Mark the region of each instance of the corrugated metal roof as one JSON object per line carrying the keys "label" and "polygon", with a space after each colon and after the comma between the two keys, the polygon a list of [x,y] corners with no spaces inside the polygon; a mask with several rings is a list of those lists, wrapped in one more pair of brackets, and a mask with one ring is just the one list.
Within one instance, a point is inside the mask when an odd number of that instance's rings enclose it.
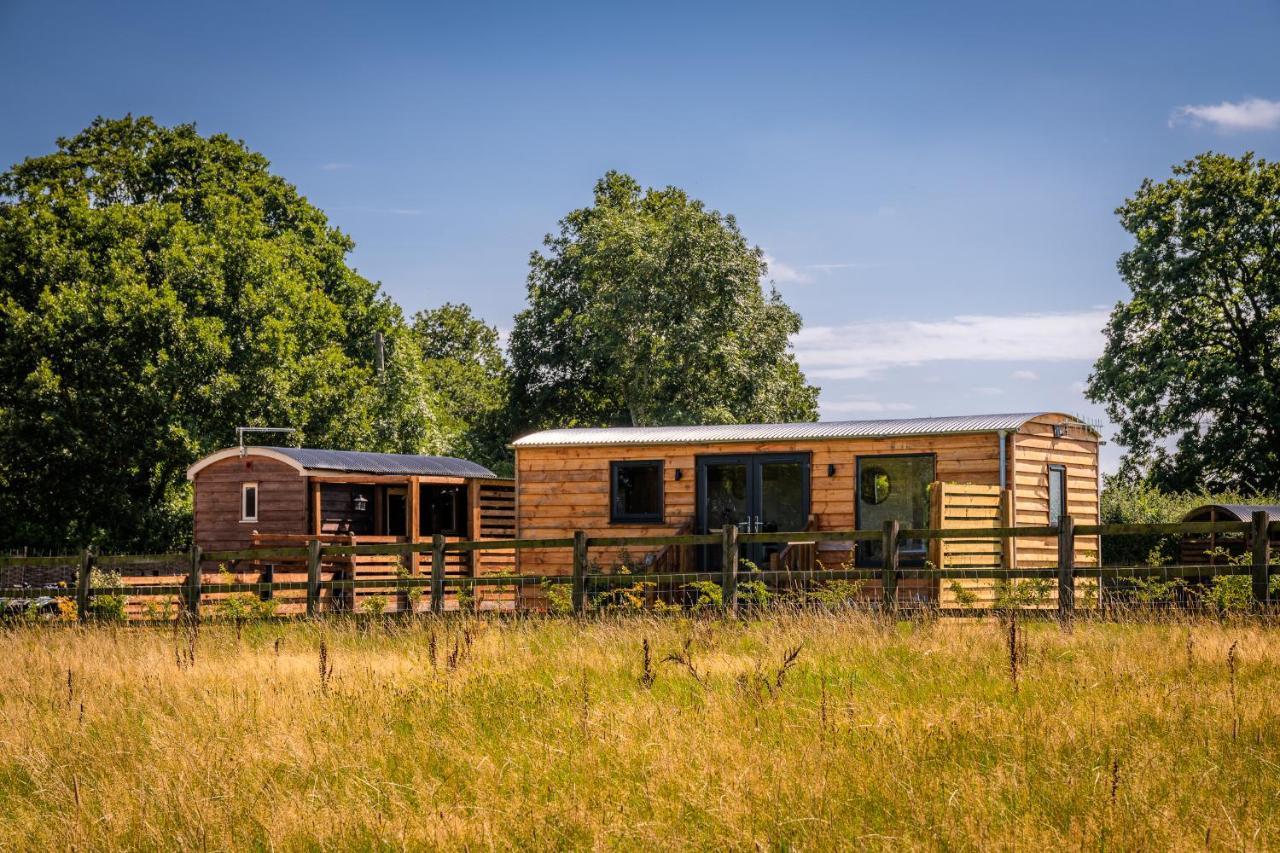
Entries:
{"label": "corrugated metal roof", "polygon": [[306,469],[389,475],[448,476],[474,478],[492,478],[496,476],[492,471],[474,462],[457,458],[440,456],[399,454],[304,448],[269,447],[265,448],[288,457]]}
{"label": "corrugated metal roof", "polygon": [[1267,511],[1270,521],[1280,521],[1280,505],[1266,504],[1209,504],[1192,509],[1183,517],[1183,521],[1193,520],[1197,515],[1204,513],[1211,509],[1216,509],[1233,515],[1237,521],[1248,522],[1252,520],[1252,513],[1256,511]]}
{"label": "corrugated metal roof", "polygon": [[986,432],[1018,429],[1028,421],[1045,413],[1015,413],[948,417],[770,424],[716,425],[640,427],[578,428],[545,430],[522,437],[514,442],[515,448],[601,445],[672,444],[878,437]]}

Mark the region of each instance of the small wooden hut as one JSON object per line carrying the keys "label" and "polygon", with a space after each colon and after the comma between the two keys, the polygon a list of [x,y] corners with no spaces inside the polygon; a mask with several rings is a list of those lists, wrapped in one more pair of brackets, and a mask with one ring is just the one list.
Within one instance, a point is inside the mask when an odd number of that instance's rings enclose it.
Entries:
{"label": "small wooden hut", "polygon": [[[1184,565],[1221,565],[1231,558],[1239,558],[1250,546],[1248,537],[1237,534],[1211,534],[1188,534],[1183,536],[1179,544],[1179,562]],[[1251,522],[1253,512],[1266,511],[1271,522],[1280,521],[1280,505],[1258,504],[1207,504],[1190,510],[1183,518],[1183,522]],[[1271,537],[1272,549],[1280,547],[1280,533],[1273,533]]]}
{"label": "small wooden hut", "polygon": [[[194,488],[194,541],[204,550],[238,550],[259,547],[299,546],[316,537],[325,543],[341,545],[428,541],[438,532],[451,541],[510,537],[514,535],[514,482],[497,478],[489,469],[470,461],[450,457],[300,448],[252,446],[220,450],[194,463],[186,473]],[[429,571],[429,551],[407,561],[397,556],[366,556],[331,560],[325,566],[327,576],[372,577],[392,574],[402,566],[417,575]],[[477,552],[449,555],[446,572],[455,575],[509,572],[514,561],[510,553]]]}

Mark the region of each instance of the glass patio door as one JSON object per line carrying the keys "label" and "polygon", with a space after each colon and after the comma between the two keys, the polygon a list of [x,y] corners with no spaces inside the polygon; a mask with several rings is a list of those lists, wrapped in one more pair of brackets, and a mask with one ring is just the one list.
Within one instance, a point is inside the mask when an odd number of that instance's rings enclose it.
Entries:
{"label": "glass patio door", "polygon": [[[697,528],[700,533],[719,532],[725,524],[735,524],[743,533],[803,530],[807,523],[809,508],[809,458],[807,454],[746,454],[742,455],[700,457],[697,462]],[[786,546],[782,543],[751,543],[741,545],[741,557],[767,569],[769,555]],[[715,572],[721,565],[721,547],[714,545],[703,548],[703,569]]]}

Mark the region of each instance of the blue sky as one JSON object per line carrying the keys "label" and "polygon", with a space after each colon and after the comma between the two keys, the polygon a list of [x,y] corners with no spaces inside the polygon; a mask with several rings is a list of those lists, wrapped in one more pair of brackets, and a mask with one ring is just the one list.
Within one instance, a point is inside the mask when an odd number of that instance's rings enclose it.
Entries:
{"label": "blue sky", "polygon": [[607,168],[626,170],[647,186],[674,184],[737,218],[747,236],[773,259],[772,280],[807,322],[795,346],[830,419],[1052,409],[1103,417],[1081,394],[1109,307],[1126,292],[1114,264],[1128,243],[1112,212],[1145,176],[1167,177],[1170,165],[1207,149],[1280,158],[1280,5],[1273,3],[879,4],[644,4],[626,8],[595,4],[49,4],[1,0],[0,162],[43,153],[99,115],[145,114],[243,138],[359,243],[353,262],[409,310],[462,300],[504,330],[523,303],[527,255],[565,212],[589,201],[592,184]]}

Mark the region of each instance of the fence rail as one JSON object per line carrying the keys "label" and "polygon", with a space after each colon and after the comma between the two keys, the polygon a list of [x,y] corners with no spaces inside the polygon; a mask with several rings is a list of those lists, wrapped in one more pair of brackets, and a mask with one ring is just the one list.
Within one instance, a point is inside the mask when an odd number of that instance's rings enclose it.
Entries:
{"label": "fence rail", "polygon": [[[442,535],[422,542],[357,545],[326,545],[316,538],[305,547],[266,547],[202,552],[200,548],[165,554],[97,555],[89,547],[76,554],[34,557],[0,556],[0,567],[76,567],[76,587],[54,591],[28,587],[0,587],[0,599],[30,599],[35,592],[54,598],[75,598],[80,620],[89,619],[94,596],[179,597],[186,616],[199,618],[202,595],[253,593],[269,598],[280,592],[305,592],[306,614],[319,614],[321,593],[356,589],[392,592],[428,591],[432,613],[443,613],[446,591],[489,586],[516,587],[569,584],[574,613],[586,610],[590,593],[645,581],[677,586],[715,577],[722,591],[723,605],[729,612],[738,610],[742,544],[793,544],[880,541],[884,558],[880,567],[801,570],[775,569],[751,570],[749,579],[793,584],[838,581],[880,581],[883,608],[897,610],[899,580],[1025,579],[1057,581],[1058,615],[1068,619],[1075,610],[1075,580],[1111,578],[1168,580],[1193,577],[1250,576],[1253,601],[1260,606],[1269,603],[1271,574],[1270,539],[1280,533],[1280,521],[1271,522],[1266,512],[1256,512],[1250,522],[1191,522],[1156,524],[1076,524],[1069,515],[1053,526],[973,528],[901,528],[897,522],[886,522],[882,530],[857,530],[745,533],[728,524],[718,533],[663,536],[591,537],[581,530],[571,538],[482,540],[446,542]],[[1119,567],[1075,566],[1075,537],[1084,536],[1202,535],[1239,533],[1249,548],[1249,559],[1225,565],[1211,564]],[[1057,538],[1057,566],[990,568],[901,567],[900,540],[943,540],[1015,539],[1020,537]],[[720,545],[723,557],[721,565],[708,571],[648,574],[601,574],[588,571],[591,548]],[[458,577],[445,575],[445,553],[527,549],[572,549],[572,572],[567,575],[489,575]],[[322,579],[320,569],[325,558],[365,555],[409,555],[427,552],[432,555],[430,576]],[[202,563],[285,560],[305,561],[307,580],[205,583]],[[92,570],[142,566],[187,566],[182,583],[91,586]]]}

